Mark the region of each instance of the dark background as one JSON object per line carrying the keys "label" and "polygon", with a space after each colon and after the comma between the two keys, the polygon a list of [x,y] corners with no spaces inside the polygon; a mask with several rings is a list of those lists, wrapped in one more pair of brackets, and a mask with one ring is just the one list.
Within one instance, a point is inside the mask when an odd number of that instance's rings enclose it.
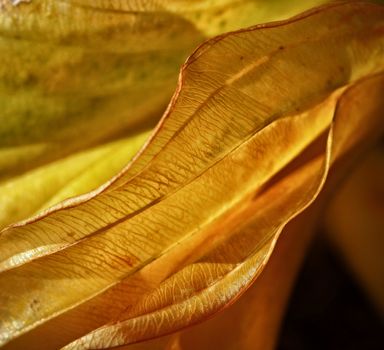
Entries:
{"label": "dark background", "polygon": [[384,350],[384,323],[352,276],[329,244],[323,240],[317,239],[312,245],[296,283],[282,327],[279,341],[278,350],[315,350],[319,349],[340,350],[358,349],[369,350]]}

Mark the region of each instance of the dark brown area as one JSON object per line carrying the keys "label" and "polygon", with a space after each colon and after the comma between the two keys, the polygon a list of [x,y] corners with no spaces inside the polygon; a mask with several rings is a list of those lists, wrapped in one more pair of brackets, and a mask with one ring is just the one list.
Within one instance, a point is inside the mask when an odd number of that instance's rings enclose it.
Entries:
{"label": "dark brown area", "polygon": [[356,349],[369,350],[384,349],[384,324],[361,289],[356,283],[346,268],[328,244],[319,239],[312,246],[305,262],[290,300],[288,309],[282,326],[280,339],[277,349],[282,350],[323,350]]}

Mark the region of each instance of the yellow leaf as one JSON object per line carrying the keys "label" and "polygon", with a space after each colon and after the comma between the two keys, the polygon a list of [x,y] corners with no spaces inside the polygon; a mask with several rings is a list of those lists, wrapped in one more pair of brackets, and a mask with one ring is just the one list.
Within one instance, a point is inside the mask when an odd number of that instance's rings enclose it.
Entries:
{"label": "yellow leaf", "polygon": [[[342,95],[338,102],[333,119],[333,125],[327,139],[322,139],[319,156],[319,145],[316,141],[285,170],[270,181],[252,198],[236,212],[232,212],[228,218],[221,218],[220,222],[214,223],[204,233],[197,234],[186,243],[181,242],[177,251],[171,252],[158,259],[151,270],[151,265],[141,271],[140,278],[154,282],[173,267],[172,275],[133,306],[118,315],[118,320],[96,330],[69,345],[64,349],[100,349],[133,343],[169,333],[205,319],[231,304],[248,288],[264,267],[284,226],[315,199],[327,175],[329,163],[334,164],[350,152],[350,147],[362,146],[375,128],[383,130],[381,113],[384,108],[380,93],[384,84],[384,75],[381,74],[353,86]],[[269,329],[270,335],[266,334],[259,340],[252,341],[244,337],[242,333],[232,334],[232,339],[228,337],[224,349],[251,349],[250,344],[260,344],[259,348],[263,350],[268,342],[271,350],[283,308],[274,309],[268,306],[269,295],[274,295],[279,299],[286,298],[292,279],[292,275],[299,262],[299,256],[286,265],[288,275],[280,276],[281,288],[280,293],[272,293],[268,282],[261,285],[256,293],[263,296],[264,300],[246,303],[248,309],[252,305],[256,310],[261,307],[267,308],[266,313],[271,312],[269,316],[260,315],[264,321],[270,320],[274,324],[274,328]],[[212,348],[215,339],[211,333],[210,339],[213,343],[204,344],[204,337],[192,342],[186,342],[181,349]],[[305,229],[313,220],[313,213],[304,213],[299,218],[300,227],[296,222],[293,226],[294,230]],[[324,117],[334,109],[328,109],[323,106],[307,116],[308,120],[314,121],[318,117]],[[295,245],[291,243],[291,254],[304,254],[305,241]],[[361,134],[354,129],[363,122],[367,123],[371,126]],[[263,328],[264,322],[255,325],[259,332],[252,332],[257,336],[268,330]],[[268,278],[278,278],[280,272],[276,272]],[[128,283],[138,285],[133,277]],[[345,127],[348,122],[353,128]],[[304,238],[301,233],[296,239]],[[308,130],[303,126],[303,134]],[[241,320],[238,325],[241,330]],[[361,110],[364,103],[365,110]]]}
{"label": "yellow leaf", "polygon": [[78,150],[100,143],[143,125],[153,125],[161,109],[166,105],[176,82],[178,68],[188,54],[204,37],[190,22],[168,11],[155,10],[145,5],[133,4],[132,8],[120,11],[110,2],[102,10],[93,5],[94,1],[70,1],[40,0],[13,6],[9,0],[0,8],[0,107],[1,111],[0,136],[0,178],[8,177]]}
{"label": "yellow leaf", "polygon": [[[346,145],[363,148],[375,141],[369,137],[375,127],[383,133],[382,114],[384,102],[381,98],[381,92],[384,82],[384,76],[370,79],[354,86],[342,96],[338,104],[333,134],[333,164],[331,173],[320,196],[313,205],[288,224],[278,241],[271,258],[262,274],[238,301],[224,310],[224,312],[208,321],[175,334],[171,339],[159,338],[159,344],[166,341],[169,350],[211,349],[216,347],[225,350],[266,350],[275,348],[281,319],[284,313],[289,293],[307,245],[313,233],[319,215],[323,210],[330,193],[335,192],[335,187],[350,169],[350,161],[356,161],[356,151],[352,152]],[[153,342],[142,342],[142,349],[151,349]],[[338,159],[334,159],[336,149],[343,149],[347,154],[338,154]],[[362,261],[360,252],[356,254],[360,246],[354,252],[356,262]],[[370,283],[370,287],[376,287],[375,292],[379,291],[379,283]],[[379,261],[377,253],[372,255],[371,260]],[[372,252],[379,251],[380,245],[368,251]],[[93,332],[100,337],[103,329]],[[356,128],[370,123],[370,128]],[[364,279],[374,276],[371,270]],[[123,327],[124,322],[110,327]],[[375,264],[373,270],[377,272],[379,265]],[[353,128],[345,128],[349,123]],[[380,278],[380,274],[375,274],[376,278]],[[360,264],[360,268],[366,265]],[[377,238],[374,242],[378,244]]]}
{"label": "yellow leaf", "polygon": [[196,27],[200,31],[209,37],[217,35],[221,33],[231,31],[259,23],[264,23],[288,18],[312,7],[330,1],[324,0],[316,0],[298,1],[280,0],[276,1],[266,0],[181,0],[166,1],[162,0],[160,6],[170,12],[175,13],[193,23]]}
{"label": "yellow leaf", "polygon": [[[307,210],[285,227],[279,239],[268,263],[262,273],[247,291],[234,303],[225,308],[220,314],[202,323],[181,331],[173,335],[171,339],[158,338],[159,343],[166,341],[168,347],[158,347],[164,350],[209,350],[214,349],[229,350],[271,350],[276,348],[280,323],[294,280],[304,256],[307,247],[313,235],[321,206],[316,205]],[[154,347],[149,341],[140,343],[144,349],[149,350]],[[129,345],[127,349],[132,350]]]}
{"label": "yellow leaf", "polygon": [[30,171],[22,175],[0,182],[0,228],[12,223],[25,219],[33,214],[50,207],[64,200],[93,190],[107,181],[122,169],[135,154],[148,136],[148,131],[138,135],[112,142],[84,151],[80,152]]}
{"label": "yellow leaf", "polygon": [[[71,344],[68,348],[102,348],[130,343],[167,333],[196,322],[221,309],[245,290],[264,266],[283,226],[315,200],[326,178],[330,164],[340,159],[381,123],[377,110],[383,107],[378,91],[382,91],[384,62],[383,7],[368,4],[353,3],[331,5],[288,21],[246,29],[213,39],[202,45],[189,59],[182,69],[176,93],[147,146],[120,178],[93,198],[83,198],[75,204],[60,208],[24,225],[10,227],[0,234],[0,312],[2,323],[1,341],[5,343],[20,337],[9,344],[9,348],[26,345],[31,349],[39,347],[42,334],[47,348],[58,348],[96,328],[100,328]],[[374,106],[363,113],[347,113],[354,83],[365,104]],[[358,130],[363,120],[366,128]]]}
{"label": "yellow leaf", "polygon": [[153,125],[169,99],[174,88],[179,67],[193,48],[208,36],[243,27],[262,20],[273,20],[288,16],[316,3],[325,2],[319,0],[299,5],[286,1],[279,5],[264,1],[247,0],[207,1],[107,1],[82,0],[78,1],[36,0],[12,5],[12,1],[1,0],[0,5],[0,111],[0,179],[6,178],[61,157],[78,150],[86,148],[133,130],[142,125]]}

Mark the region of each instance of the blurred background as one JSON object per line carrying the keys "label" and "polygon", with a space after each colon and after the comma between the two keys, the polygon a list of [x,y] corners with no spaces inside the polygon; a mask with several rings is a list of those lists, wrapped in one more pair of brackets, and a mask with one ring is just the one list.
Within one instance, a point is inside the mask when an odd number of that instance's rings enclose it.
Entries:
{"label": "blurred background", "polygon": [[384,323],[362,289],[356,282],[354,277],[329,243],[323,239],[317,238],[313,243],[300,273],[289,303],[288,309],[282,326],[278,349],[283,350],[325,349],[332,350],[346,349],[377,350],[384,348]]}

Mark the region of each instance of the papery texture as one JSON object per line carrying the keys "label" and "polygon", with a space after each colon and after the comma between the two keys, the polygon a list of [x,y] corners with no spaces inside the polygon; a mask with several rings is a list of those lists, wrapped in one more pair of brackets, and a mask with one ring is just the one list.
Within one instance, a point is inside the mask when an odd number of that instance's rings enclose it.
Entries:
{"label": "papery texture", "polygon": [[[117,173],[130,159],[135,146],[122,145],[128,152],[125,162],[122,157],[118,167],[110,167],[108,161],[98,161],[97,170],[92,166],[88,172],[88,183],[76,178],[81,170],[87,168],[109,145],[94,150],[101,143],[108,143],[111,139],[124,137],[135,140],[137,134],[154,125],[170,97],[176,82],[179,67],[193,48],[206,37],[255,23],[287,17],[322,1],[316,0],[303,4],[281,1],[276,2],[252,0],[206,1],[92,1],[88,0],[60,2],[49,0],[19,1],[1,0],[0,5],[0,210],[0,227],[21,220],[66,198],[92,190]],[[73,153],[86,148],[90,150],[82,156]],[[68,192],[68,181],[78,183]],[[72,154],[71,158],[55,163],[54,161]],[[22,197],[23,205],[18,205]]]}
{"label": "papery texture", "polygon": [[171,13],[146,10],[116,12],[107,5],[101,11],[92,6],[93,1],[64,1],[40,0],[14,6],[8,1],[0,11],[0,49],[2,53],[0,64],[0,106],[2,111],[0,129],[0,177],[7,177],[82,148],[88,147],[125,132],[130,132],[152,118],[157,118],[157,113],[166,103],[173,89],[178,68],[188,53],[204,38],[193,24]]}
{"label": "papery texture", "polygon": [[137,135],[131,136],[80,152],[75,153],[65,158],[50,163],[32,170],[24,174],[10,178],[0,183],[0,229],[7,225],[29,217],[64,200],[90,191],[105,183],[122,169],[143,144],[148,135],[148,131]]}
{"label": "papery texture", "polygon": [[258,26],[214,38],[201,46],[188,60],[182,69],[177,90],[163,118],[158,125],[150,141],[135,160],[116,181],[96,196],[81,199],[21,225],[11,226],[0,234],[0,285],[1,342],[5,343],[18,336],[9,348],[28,342],[29,349],[37,348],[43,334],[48,348],[58,348],[98,327],[101,327],[68,345],[67,349],[100,349],[137,342],[168,333],[197,322],[219,311],[239,296],[263,269],[283,227],[316,199],[333,165],[372,133],[378,133],[381,125],[384,55],[384,11],[382,7],[363,3],[346,3],[319,8],[288,21]]}
{"label": "papery texture", "polygon": [[229,1],[103,1],[85,0],[73,1],[35,0],[26,2],[2,0],[0,4],[0,119],[0,179],[12,176],[80,149],[86,148],[146,125],[153,126],[169,99],[175,86],[179,67],[194,47],[207,37],[255,23],[289,16],[314,4],[325,2],[320,0],[298,5],[285,1],[279,5],[264,1],[249,0]]}

